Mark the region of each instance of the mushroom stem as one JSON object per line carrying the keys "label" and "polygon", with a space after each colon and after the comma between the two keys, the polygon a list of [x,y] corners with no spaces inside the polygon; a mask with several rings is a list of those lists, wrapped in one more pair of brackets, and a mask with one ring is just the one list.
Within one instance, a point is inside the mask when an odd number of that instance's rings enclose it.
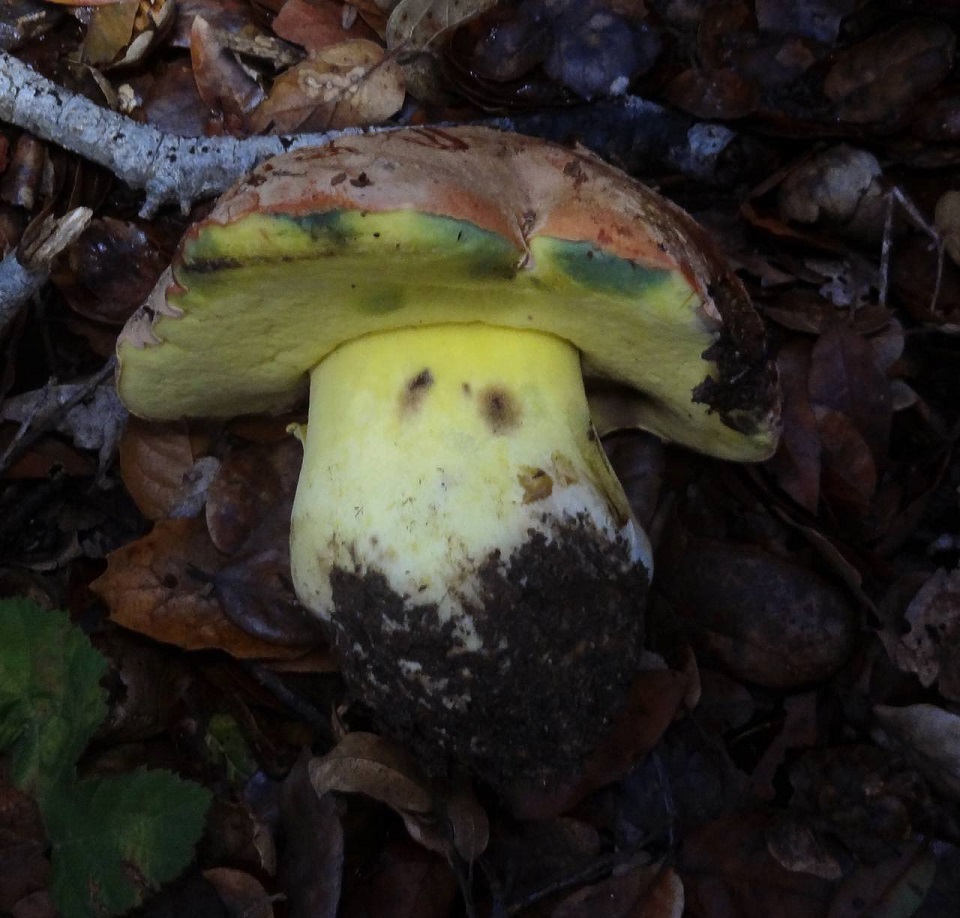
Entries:
{"label": "mushroom stem", "polygon": [[[301,433],[305,455],[292,515],[291,556],[294,585],[302,602],[332,626],[334,637],[367,699],[386,690],[395,703],[404,694],[423,715],[429,696],[442,696],[446,711],[470,712],[473,691],[489,691],[473,678],[475,660],[508,653],[500,668],[516,668],[509,654],[545,661],[546,666],[581,655],[585,666],[593,648],[627,638],[605,633],[611,620],[641,619],[644,591],[652,567],[650,547],[605,456],[590,420],[577,349],[553,335],[473,324],[424,327],[366,336],[341,345],[311,372],[309,423]],[[545,619],[527,629],[528,647],[507,647],[510,617],[522,616],[523,592],[544,592]],[[585,627],[587,632],[566,646],[550,632],[572,634]],[[391,672],[383,672],[382,656],[389,656]],[[446,668],[460,660],[455,679]],[[392,641],[393,649],[385,655],[381,644]]]}

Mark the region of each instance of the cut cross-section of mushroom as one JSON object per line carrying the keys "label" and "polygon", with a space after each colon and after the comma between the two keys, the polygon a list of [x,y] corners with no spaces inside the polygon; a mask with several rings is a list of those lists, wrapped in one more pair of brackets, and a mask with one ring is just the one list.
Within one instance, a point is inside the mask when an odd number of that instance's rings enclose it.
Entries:
{"label": "cut cross-section of mushroom", "polygon": [[287,408],[309,391],[309,423],[299,431],[306,452],[292,520],[292,569],[299,599],[330,625],[347,681],[390,732],[411,743],[431,768],[463,760],[492,782],[545,781],[574,772],[622,700],[640,655],[644,598],[652,568],[650,549],[593,431],[583,376],[630,395],[630,419],[666,438],[727,459],[761,460],[774,449],[779,421],[776,376],[765,350],[763,327],[738,281],[715,254],[702,231],[678,208],[589,154],[485,128],[401,129],[287,154],[262,165],[187,233],[170,271],[120,337],[118,388],[130,410],[145,417],[221,416]]}

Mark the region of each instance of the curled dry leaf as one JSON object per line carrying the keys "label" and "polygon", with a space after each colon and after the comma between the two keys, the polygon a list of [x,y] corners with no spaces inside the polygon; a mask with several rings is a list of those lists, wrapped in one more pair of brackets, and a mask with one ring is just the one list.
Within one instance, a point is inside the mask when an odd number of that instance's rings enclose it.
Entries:
{"label": "curled dry leaf", "polygon": [[952,67],[956,45],[956,34],[944,23],[918,19],[899,23],[889,31],[872,36],[840,53],[824,79],[823,92],[835,105],[834,112],[840,120],[860,124],[887,124],[899,121],[923,95],[937,87],[944,79]]}
{"label": "curled dry leaf", "polygon": [[335,918],[340,904],[344,856],[344,832],[337,801],[332,794],[317,794],[312,786],[309,770],[309,753],[304,751],[282,783],[280,794],[280,825],[284,839],[279,868],[281,888],[285,890],[290,915],[302,918]]}
{"label": "curled dry leaf", "polygon": [[353,885],[345,899],[339,918],[369,918],[373,916],[395,916],[399,918],[448,918],[452,913],[457,891],[457,883],[454,873],[443,859],[406,840],[396,840],[388,844],[372,866]]}
{"label": "curled dry leaf", "polygon": [[931,785],[955,802],[960,800],[960,716],[930,704],[917,704],[903,707],[880,705],[874,707],[874,713],[880,726],[908,756]]}
{"label": "curled dry leaf", "polygon": [[274,918],[272,900],[261,882],[248,872],[232,868],[221,867],[204,870],[203,877],[213,886],[231,918]]}
{"label": "curled dry leaf", "polygon": [[840,591],[806,567],[791,563],[753,546],[690,537],[681,549],[673,548],[668,563],[661,563],[658,573],[659,588],[667,598],[681,635],[705,658],[713,660],[739,678],[770,687],[794,687],[825,678],[837,670],[849,657],[856,633],[856,614]]}
{"label": "curled dry leaf", "polygon": [[206,433],[182,423],[159,424],[146,422],[130,416],[119,442],[119,456],[121,473],[125,486],[140,510],[148,519],[157,520],[170,515],[178,504],[184,483],[198,459],[204,455],[209,447],[209,437]]}
{"label": "curled dry leaf", "polygon": [[317,52],[350,39],[375,39],[375,34],[358,16],[348,27],[344,27],[344,6],[331,0],[286,0],[272,24],[272,29],[277,36],[304,48],[309,52]]}
{"label": "curled dry leaf", "polygon": [[176,11],[176,0],[115,0],[115,2],[82,5],[93,5],[97,7],[90,19],[82,51],[83,60],[92,65],[104,68],[138,65],[173,25]]}
{"label": "curled dry leaf", "polygon": [[48,845],[42,817],[38,805],[32,797],[0,780],[0,909],[8,914],[22,898],[36,891],[46,888],[49,882],[51,869],[50,862],[45,855]]}
{"label": "curled dry leaf", "polygon": [[684,890],[682,881],[671,867],[653,863],[617,872],[604,881],[581,889],[564,899],[551,914],[552,918],[595,918],[601,914],[604,918],[635,918],[642,915],[651,918],[680,918],[684,913]]}
{"label": "curled dry leaf", "polygon": [[410,93],[421,101],[443,104],[451,99],[441,72],[439,57],[445,36],[454,28],[469,19],[495,6],[499,0],[400,0],[391,13],[386,26],[386,41],[388,51],[402,55],[405,60],[404,71]]}
{"label": "curled dry leaf", "polygon": [[489,827],[485,812],[466,783],[450,785],[427,778],[413,757],[398,744],[375,734],[357,732],[346,734],[331,752],[310,762],[310,777],[316,792],[321,795],[331,791],[364,794],[387,805],[402,817],[412,838],[428,849],[451,856],[454,852],[467,861],[477,858],[486,847],[489,837]]}
{"label": "curled dry leaf", "polygon": [[954,263],[960,265],[960,191],[952,190],[944,193],[937,202],[935,210],[935,227],[942,237],[945,249]]}
{"label": "curled dry leaf", "polygon": [[842,232],[849,238],[879,241],[882,236],[886,197],[882,183],[883,173],[879,161],[872,153],[843,144],[832,147],[804,160],[788,173],[778,190],[778,202],[780,213],[784,220],[804,224],[823,224]]}
{"label": "curled dry leaf", "polygon": [[834,889],[834,882],[808,874],[792,872],[783,867],[768,851],[766,835],[776,818],[763,810],[729,813],[716,820],[700,825],[683,840],[677,861],[677,869],[684,886],[686,906],[692,916],[737,916],[741,918],[809,918],[813,915],[826,915]]}
{"label": "curled dry leaf", "polygon": [[905,624],[910,628],[904,635],[899,629],[886,629],[881,636],[888,653],[902,671],[915,673],[924,687],[929,687],[939,680],[939,689],[944,696],[952,701],[960,701],[960,570],[951,571],[939,570],[925,582],[910,603],[904,615]]}
{"label": "curled dry leaf", "polygon": [[191,61],[198,91],[202,99],[213,112],[221,112],[229,119],[240,120],[255,109],[265,99],[262,87],[224,46],[220,40],[220,31],[210,25],[204,17],[197,15],[193,21],[190,36]]}
{"label": "curled dry leaf", "polygon": [[149,535],[109,554],[107,571],[90,586],[107,604],[116,623],[162,642],[174,644],[188,650],[218,649],[240,658],[283,659],[304,655],[304,646],[284,646],[259,640],[235,624],[226,616],[211,587],[211,577],[224,565],[224,556],[211,544],[203,519],[160,520]]}
{"label": "curled dry leaf", "polygon": [[290,68],[277,78],[268,96],[250,116],[251,129],[259,132],[288,133],[299,131],[320,131],[372,125],[385,121],[399,110],[404,101],[405,85],[402,68],[378,45],[365,39],[346,41],[313,54],[305,61]]}

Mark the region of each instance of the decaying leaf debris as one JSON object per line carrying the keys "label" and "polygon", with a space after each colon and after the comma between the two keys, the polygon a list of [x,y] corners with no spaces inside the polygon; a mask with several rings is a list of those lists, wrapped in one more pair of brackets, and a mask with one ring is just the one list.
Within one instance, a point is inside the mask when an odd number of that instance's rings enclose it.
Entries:
{"label": "decaying leaf debris", "polygon": [[[196,861],[147,908],[210,915],[541,915],[828,916],[884,910],[925,918],[954,915],[960,862],[958,567],[960,560],[960,205],[959,14],[952,3],[747,0],[511,0],[495,4],[474,0],[235,0],[123,0],[86,6],[13,0],[0,5],[0,597],[28,597],[31,608],[64,609],[111,663],[101,684],[109,713],[93,743],[47,773],[91,787],[173,770],[213,795]],[[429,776],[350,699],[314,621],[296,603],[288,573],[288,516],[301,455],[286,431],[304,412],[216,421],[129,422],[109,390],[116,335],[170,262],[186,226],[208,214],[213,198],[266,157],[300,146],[348,142],[357,131],[461,123],[491,124],[589,148],[691,211],[719,245],[764,318],[784,397],[781,446],[762,466],[737,469],[628,429],[606,435],[605,446],[657,553],[644,653],[628,699],[578,776],[553,787],[502,795],[465,773]],[[0,910],[14,914],[109,914],[102,900],[66,904],[50,852],[75,834],[76,807],[53,821],[43,793],[0,774]],[[633,416],[621,392],[600,386],[589,394],[598,429],[614,432]],[[183,849],[183,839],[156,837],[147,856]],[[13,713],[3,711],[0,736],[14,736]]]}

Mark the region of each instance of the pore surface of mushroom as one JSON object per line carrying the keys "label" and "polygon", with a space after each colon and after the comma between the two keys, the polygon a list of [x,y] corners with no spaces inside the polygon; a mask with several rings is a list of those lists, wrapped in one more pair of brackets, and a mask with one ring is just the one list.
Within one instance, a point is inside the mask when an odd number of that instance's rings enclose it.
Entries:
{"label": "pore surface of mushroom", "polygon": [[329,624],[347,680],[389,730],[414,746],[431,768],[464,760],[494,783],[541,782],[572,773],[618,708],[641,653],[643,600],[652,568],[649,546],[603,453],[591,422],[582,376],[631,394],[631,418],[664,437],[730,459],[757,460],[771,453],[779,424],[775,375],[765,353],[762,326],[740,285],[714,254],[699,228],[677,208],[589,154],[483,128],[399,130],[284,155],[261,166],[187,233],[170,271],[120,337],[118,389],[131,411],[148,417],[223,416],[289,407],[310,388],[303,465],[291,527],[292,574],[300,600]]}

